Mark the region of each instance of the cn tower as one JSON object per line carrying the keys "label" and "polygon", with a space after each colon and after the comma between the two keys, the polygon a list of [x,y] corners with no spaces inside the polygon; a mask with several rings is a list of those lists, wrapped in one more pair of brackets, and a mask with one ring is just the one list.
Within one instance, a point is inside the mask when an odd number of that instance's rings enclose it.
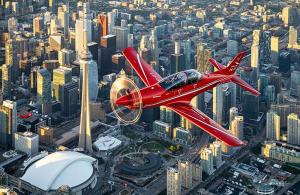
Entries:
{"label": "cn tower", "polygon": [[92,56],[88,49],[87,42],[87,29],[85,28],[83,33],[84,39],[84,47],[82,52],[80,56],[80,64],[82,68],[82,89],[81,110],[80,128],[79,135],[79,143],[78,147],[84,149],[85,151],[92,152],[92,145],[91,132],[90,119],[89,88],[89,76],[88,78],[89,68],[90,64],[93,63]]}

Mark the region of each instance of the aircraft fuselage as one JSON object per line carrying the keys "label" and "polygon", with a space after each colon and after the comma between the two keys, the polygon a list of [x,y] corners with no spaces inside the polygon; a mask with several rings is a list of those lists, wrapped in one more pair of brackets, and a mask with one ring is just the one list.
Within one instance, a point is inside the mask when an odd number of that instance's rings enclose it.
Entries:
{"label": "aircraft fuselage", "polygon": [[166,90],[157,83],[151,86],[146,87],[140,90],[140,92],[142,99],[143,108],[151,108],[176,102],[190,102],[193,97],[213,88],[218,85],[224,83],[230,82],[231,76],[224,77],[224,75],[216,74],[203,74],[201,80],[193,84],[188,84],[183,86],[179,88],[174,89]]}

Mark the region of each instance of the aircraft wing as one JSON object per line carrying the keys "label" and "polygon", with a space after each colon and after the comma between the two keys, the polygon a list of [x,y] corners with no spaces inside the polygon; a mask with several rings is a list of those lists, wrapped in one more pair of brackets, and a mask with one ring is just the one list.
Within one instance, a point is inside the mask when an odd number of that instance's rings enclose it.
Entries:
{"label": "aircraft wing", "polygon": [[161,76],[143,59],[140,56],[132,47],[128,47],[123,50],[123,53],[126,58],[132,66],[136,72],[145,84],[145,85],[150,86],[157,83],[157,82],[161,80]]}
{"label": "aircraft wing", "polygon": [[220,125],[211,119],[206,115],[199,110],[188,103],[175,103],[171,104],[168,104],[167,107],[189,120],[196,125],[209,134],[213,136],[231,146],[239,146],[244,145],[244,142],[243,142],[234,136],[232,135],[225,129]]}

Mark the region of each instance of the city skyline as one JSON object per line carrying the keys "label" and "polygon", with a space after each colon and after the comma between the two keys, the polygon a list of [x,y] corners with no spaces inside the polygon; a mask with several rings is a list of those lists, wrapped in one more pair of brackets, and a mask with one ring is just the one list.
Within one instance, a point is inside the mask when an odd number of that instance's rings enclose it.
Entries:
{"label": "city skyline", "polygon": [[[158,195],[201,194],[299,194],[300,174],[300,1],[222,0],[203,1],[193,0],[80,0],[76,1],[58,0],[35,1],[1,0],[0,5],[0,188],[0,193],[15,194],[122,194]],[[141,109],[138,113],[127,110],[127,117],[137,117],[134,123],[127,123],[119,119],[111,105],[112,86],[119,84],[117,99],[126,94],[132,105]],[[202,91],[187,99],[176,99],[188,87],[193,85],[196,91],[204,86],[213,84],[216,73],[230,71],[234,74],[229,83],[224,83],[229,74],[218,74],[222,81],[219,86]],[[198,73],[198,84],[185,83],[169,89],[163,81],[181,73]],[[150,91],[157,90],[163,87],[168,94],[181,104],[161,103],[165,98],[164,93],[155,94]],[[227,135],[245,144],[234,144],[218,134],[220,129]],[[215,129],[200,125],[196,121],[202,121],[204,117]],[[190,109],[183,109],[182,104],[193,109],[198,113],[192,119]],[[237,63],[235,58],[239,53],[245,57]],[[130,96],[132,90],[138,94]],[[131,106],[123,105],[125,109]]]}

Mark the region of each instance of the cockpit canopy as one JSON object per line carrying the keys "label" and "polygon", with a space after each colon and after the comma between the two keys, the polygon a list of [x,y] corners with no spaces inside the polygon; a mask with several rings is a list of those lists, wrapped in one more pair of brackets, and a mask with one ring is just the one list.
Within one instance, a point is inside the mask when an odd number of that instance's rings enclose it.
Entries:
{"label": "cockpit canopy", "polygon": [[183,71],[171,75],[167,77],[166,77],[159,82],[159,85],[165,89],[166,90],[170,90],[182,87],[183,86],[196,83],[201,80],[202,76],[203,75],[196,70],[192,69],[189,70]]}

